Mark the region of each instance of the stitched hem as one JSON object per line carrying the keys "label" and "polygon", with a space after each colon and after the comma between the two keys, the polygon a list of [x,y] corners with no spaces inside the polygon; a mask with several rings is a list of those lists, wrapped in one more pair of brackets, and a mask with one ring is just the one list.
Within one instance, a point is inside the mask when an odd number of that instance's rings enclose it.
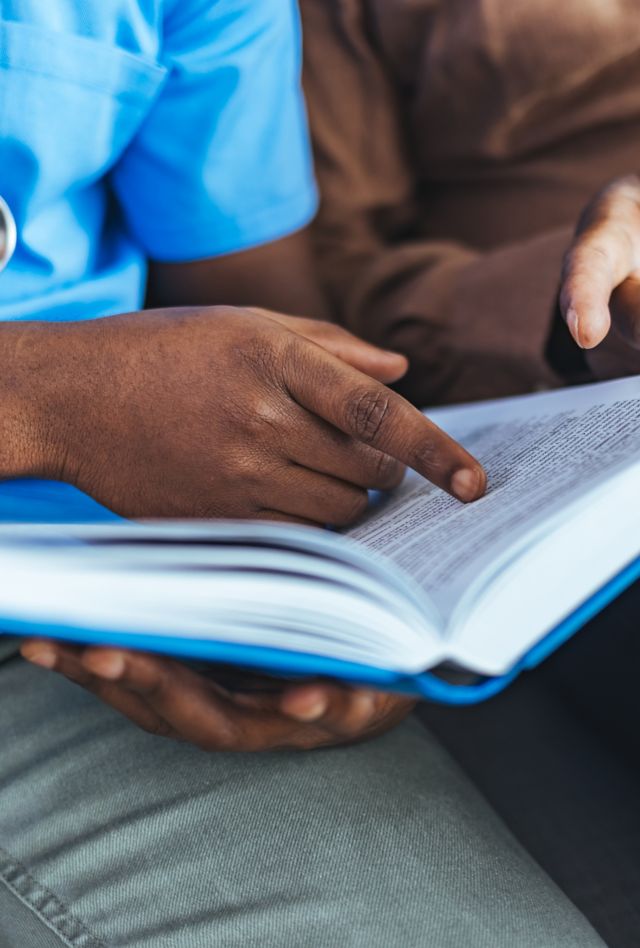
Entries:
{"label": "stitched hem", "polygon": [[53,932],[67,948],[108,948],[107,944],[90,932],[82,922],[71,913],[68,909],[53,893],[30,876],[25,867],[12,859],[7,852],[0,848],[0,880],[19,901],[39,918],[41,922]]}

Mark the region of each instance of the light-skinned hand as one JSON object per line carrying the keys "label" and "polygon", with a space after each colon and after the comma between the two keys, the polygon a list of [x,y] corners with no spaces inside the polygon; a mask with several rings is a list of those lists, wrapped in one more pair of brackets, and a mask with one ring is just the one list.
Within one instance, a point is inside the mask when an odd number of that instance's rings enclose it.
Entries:
{"label": "light-skinned hand", "polygon": [[560,307],[575,342],[587,351],[588,363],[599,378],[608,378],[640,372],[640,178],[632,175],[613,181],[600,191],[586,207],[581,217],[574,240],[565,258],[560,295]]}

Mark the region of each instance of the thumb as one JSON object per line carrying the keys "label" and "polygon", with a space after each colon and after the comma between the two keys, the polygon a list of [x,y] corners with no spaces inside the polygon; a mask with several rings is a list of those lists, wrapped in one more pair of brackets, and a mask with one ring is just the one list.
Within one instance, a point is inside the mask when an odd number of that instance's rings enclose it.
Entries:
{"label": "thumb", "polygon": [[354,368],[384,384],[392,383],[404,376],[408,369],[408,359],[402,354],[380,348],[356,337],[341,327],[325,323],[319,323],[301,334]]}
{"label": "thumb", "polygon": [[351,366],[382,383],[388,384],[396,381],[404,375],[408,368],[408,360],[404,355],[380,348],[357,337],[340,326],[324,321],[286,315],[264,310],[254,309],[253,311],[280,324],[313,342]]}

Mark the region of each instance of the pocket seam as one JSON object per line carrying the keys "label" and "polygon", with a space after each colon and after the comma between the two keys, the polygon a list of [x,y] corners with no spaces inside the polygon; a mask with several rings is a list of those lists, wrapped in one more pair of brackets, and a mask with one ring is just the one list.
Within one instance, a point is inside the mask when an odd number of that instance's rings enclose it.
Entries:
{"label": "pocket seam", "polygon": [[[24,866],[12,858],[5,850],[0,847],[0,880],[12,894],[48,928],[54,933],[67,948],[108,948],[107,944],[93,934],[81,920],[77,918],[55,894],[31,876]],[[63,929],[62,925],[70,925],[74,930],[67,934]]]}
{"label": "pocket seam", "polygon": [[[148,101],[148,95],[152,95],[169,73],[168,67],[155,60],[92,37],[46,30],[16,21],[0,20],[0,38],[4,33],[9,41],[3,50],[0,46],[0,70],[14,70],[24,74],[46,77],[108,95],[113,98]],[[95,71],[96,60],[110,68],[115,67],[142,78],[148,88],[144,90],[127,88],[124,84],[113,81],[102,83],[71,68],[71,63],[88,60]],[[48,44],[49,50],[57,44],[64,44],[64,58],[58,68],[38,55],[38,45]],[[9,48],[12,37],[27,40],[26,51],[17,46],[18,56]],[[70,54],[77,50],[77,60]]]}

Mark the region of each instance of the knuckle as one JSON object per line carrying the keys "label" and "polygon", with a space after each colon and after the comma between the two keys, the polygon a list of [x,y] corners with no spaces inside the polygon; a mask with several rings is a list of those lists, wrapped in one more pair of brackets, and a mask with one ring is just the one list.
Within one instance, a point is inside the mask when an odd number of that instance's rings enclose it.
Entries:
{"label": "knuckle", "polygon": [[378,484],[382,487],[393,487],[398,486],[402,479],[404,474],[404,468],[402,464],[392,457],[382,452],[378,452],[374,460],[375,477],[376,479],[374,483]]}
{"label": "knuckle", "polygon": [[232,442],[241,446],[236,456],[241,459],[249,455],[255,461],[255,451],[273,453],[279,453],[293,433],[299,433],[301,429],[300,421],[292,401],[275,386],[267,384],[258,387],[257,391],[245,394],[241,404],[236,405],[230,413],[235,424]]}
{"label": "knuckle", "polygon": [[608,270],[612,268],[615,261],[612,249],[607,241],[607,235],[602,233],[602,229],[593,227],[578,235],[571,247],[564,253],[562,268],[562,279],[566,280],[577,275],[581,276],[590,275],[594,266]]}
{"label": "knuckle", "polygon": [[591,255],[599,260],[608,267],[610,267],[612,263],[612,256],[608,247],[603,243],[596,241],[594,241],[589,244],[588,249]]}
{"label": "knuckle", "polygon": [[281,402],[271,391],[269,394],[254,400],[252,407],[252,420],[253,429],[263,434],[266,429],[271,434],[280,434],[285,427],[286,421],[286,413],[283,409]]}
{"label": "knuckle", "polygon": [[367,389],[355,393],[348,403],[346,408],[347,424],[349,429],[357,439],[367,444],[375,442],[384,424],[390,409],[390,395],[385,390],[381,389]]}
{"label": "knuckle", "polygon": [[143,691],[144,698],[156,705],[166,706],[168,698],[165,680],[160,675],[158,677],[144,686]]}
{"label": "knuckle", "polygon": [[440,446],[435,439],[426,437],[420,440],[419,444],[414,444],[410,454],[412,467],[420,471],[428,470],[432,473],[442,472],[446,470],[449,465]]}
{"label": "knuckle", "polygon": [[585,234],[574,247],[569,250],[565,256],[565,264],[563,268],[563,277],[583,277],[591,274],[595,264],[601,269],[603,264],[608,269],[611,265],[611,256],[605,245],[593,239],[593,235]]}
{"label": "knuckle", "polygon": [[128,680],[124,680],[123,684],[135,691],[140,693],[146,703],[151,705],[156,714],[161,717],[165,716],[166,710],[172,708],[176,692],[176,683],[167,663],[154,663],[154,668],[146,671],[141,677],[135,669],[130,672]]}

